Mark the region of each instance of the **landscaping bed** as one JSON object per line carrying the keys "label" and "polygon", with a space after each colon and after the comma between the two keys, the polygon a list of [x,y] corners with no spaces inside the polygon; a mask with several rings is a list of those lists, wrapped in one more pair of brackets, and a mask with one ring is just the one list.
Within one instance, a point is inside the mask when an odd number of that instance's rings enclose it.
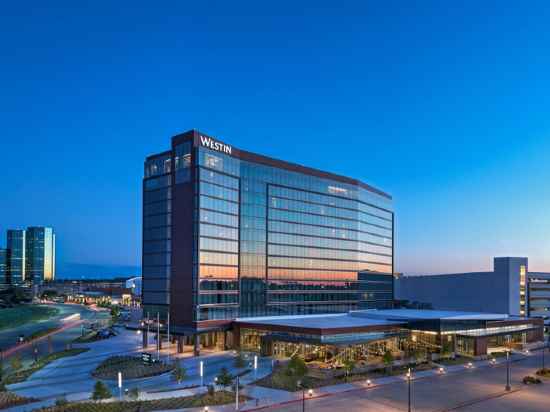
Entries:
{"label": "landscaping bed", "polygon": [[50,363],[58,359],[66,357],[73,356],[80,354],[89,350],[88,348],[76,348],[53,353],[40,358],[28,368],[13,372],[6,377],[4,382],[6,385],[23,382],[27,379],[34,373],[41,369]]}
{"label": "landscaping bed", "polygon": [[[383,368],[363,373],[352,373],[347,376],[335,376],[322,378],[305,375],[306,376],[298,376],[289,374],[285,367],[276,368],[273,373],[255,382],[256,385],[289,391],[296,391],[302,388],[311,389],[350,382],[365,381],[368,379],[376,379],[387,376],[403,375],[408,371],[408,366],[395,366],[392,368]],[[420,371],[433,369],[436,367],[428,362],[413,366],[413,373]],[[301,387],[297,388],[300,381]]]}
{"label": "landscaping bed", "polygon": [[10,392],[4,391],[0,391],[0,410],[8,408],[33,402],[36,400],[31,398],[22,397]]}
{"label": "landscaping bed", "polygon": [[542,377],[546,378],[550,378],[550,368],[543,368],[545,369],[540,369],[536,371],[536,375]]}
{"label": "landscaping bed", "polygon": [[145,364],[141,357],[129,356],[113,356],[105,360],[92,372],[92,376],[99,379],[117,379],[118,372],[121,372],[124,379],[131,379],[149,377],[159,375],[171,371],[175,366],[161,362],[155,362],[151,364]]}
{"label": "landscaping bed", "polygon": [[[212,394],[204,394],[187,397],[171,398],[146,401],[130,401],[98,403],[94,402],[69,403],[65,405],[57,406],[36,410],[42,412],[120,412],[137,411],[144,412],[188,408],[229,404],[235,402],[235,393],[227,391],[219,391]],[[244,396],[240,396],[241,403],[249,399]]]}

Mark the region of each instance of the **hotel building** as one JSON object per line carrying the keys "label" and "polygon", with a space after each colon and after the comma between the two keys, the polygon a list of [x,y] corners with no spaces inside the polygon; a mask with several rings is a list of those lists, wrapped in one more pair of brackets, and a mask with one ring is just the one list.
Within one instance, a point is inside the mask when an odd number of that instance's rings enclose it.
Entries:
{"label": "hotel building", "polygon": [[169,311],[174,332],[186,334],[228,324],[239,317],[347,312],[359,308],[392,307],[392,290],[374,294],[366,292],[368,284],[376,289],[381,279],[385,285],[392,285],[393,261],[393,213],[391,196],[360,181],[241,150],[194,130],[173,137],[170,150],[146,158],[143,184],[143,292],[144,314],[166,318]]}
{"label": "hotel building", "polygon": [[[360,181],[241,150],[195,130],[172,137],[170,150],[146,157],[143,184],[143,222],[142,301],[145,321],[161,319],[160,331],[178,337],[178,351],[183,350],[184,343],[194,344],[196,354],[201,346],[239,349],[277,356],[299,353],[307,359],[341,359],[351,357],[376,362],[388,349],[403,358],[419,347],[432,354],[450,346],[455,352],[471,356],[485,356],[489,351],[501,349],[504,343],[522,346],[541,340],[543,320],[533,320],[502,314],[393,310],[394,282],[394,216],[391,196]],[[147,329],[143,326],[144,345],[148,343]]]}

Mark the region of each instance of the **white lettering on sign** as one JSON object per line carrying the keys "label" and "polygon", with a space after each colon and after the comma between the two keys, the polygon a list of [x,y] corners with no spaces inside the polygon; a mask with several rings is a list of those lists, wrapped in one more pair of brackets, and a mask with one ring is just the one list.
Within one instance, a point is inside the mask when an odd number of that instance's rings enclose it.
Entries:
{"label": "white lettering on sign", "polygon": [[202,146],[231,155],[232,151],[232,147],[228,145],[218,142],[211,138],[206,136],[200,135],[200,141]]}

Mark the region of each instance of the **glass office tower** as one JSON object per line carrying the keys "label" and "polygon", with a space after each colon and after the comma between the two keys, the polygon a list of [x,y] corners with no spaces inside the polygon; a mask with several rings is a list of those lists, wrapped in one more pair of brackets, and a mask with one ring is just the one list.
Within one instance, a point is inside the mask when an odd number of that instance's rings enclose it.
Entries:
{"label": "glass office tower", "polygon": [[9,257],[8,255],[8,251],[9,250],[0,248],[0,287],[5,286],[10,284],[9,272],[8,267],[9,269],[8,262]]}
{"label": "glass office tower", "polygon": [[9,251],[9,257],[8,261],[10,280],[12,285],[22,285],[26,280],[26,264],[25,266],[26,258],[26,230],[7,230],[7,248]]}
{"label": "glass office tower", "polygon": [[391,197],[383,192],[356,180],[239,150],[195,130],[173,137],[171,151],[148,157],[145,162],[143,236],[143,300],[146,312],[169,311],[173,322],[183,330],[223,324],[238,317],[343,312],[359,308],[359,302],[365,296],[365,287],[360,287],[358,272],[377,274],[392,283],[393,263],[393,213]]}
{"label": "glass office tower", "polygon": [[29,227],[26,231],[26,275],[27,279],[34,284],[40,284],[46,281],[52,281],[55,277],[55,235],[52,228],[48,227]]}

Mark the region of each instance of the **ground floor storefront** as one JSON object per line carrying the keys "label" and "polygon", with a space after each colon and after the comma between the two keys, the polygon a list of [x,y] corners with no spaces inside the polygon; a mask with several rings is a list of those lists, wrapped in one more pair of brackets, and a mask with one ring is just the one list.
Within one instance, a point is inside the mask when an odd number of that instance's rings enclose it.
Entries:
{"label": "ground floor storefront", "polygon": [[346,360],[358,361],[367,364],[378,364],[393,360],[416,358],[434,359],[454,355],[468,356],[474,358],[486,357],[493,352],[524,348],[530,344],[543,341],[543,324],[539,319],[514,318],[504,315],[498,315],[427,311],[382,310],[378,311],[360,311],[334,316],[303,316],[242,319],[233,323],[233,330],[236,347],[241,350],[256,352],[262,355],[278,358],[287,358],[298,355],[310,362],[318,361],[329,365],[342,363]]}

